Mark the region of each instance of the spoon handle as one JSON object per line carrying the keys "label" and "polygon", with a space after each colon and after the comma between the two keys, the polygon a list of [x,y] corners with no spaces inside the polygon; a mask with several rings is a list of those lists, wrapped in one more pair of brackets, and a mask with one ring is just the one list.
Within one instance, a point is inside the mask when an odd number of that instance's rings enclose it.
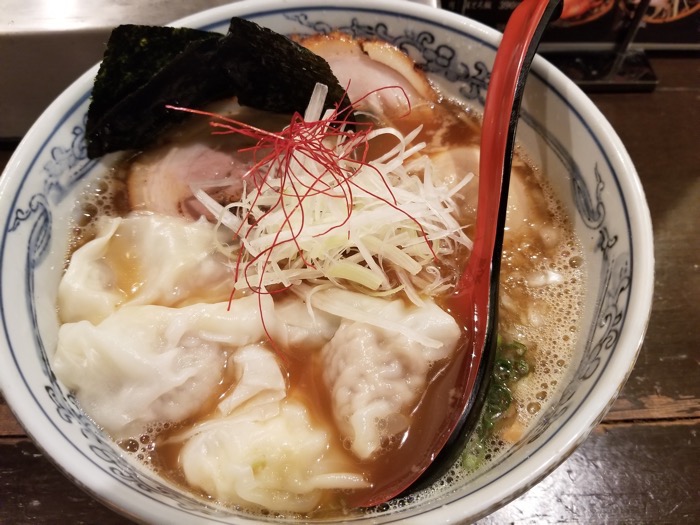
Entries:
{"label": "spoon handle", "polygon": [[[484,348],[486,334],[495,333],[498,282],[514,144],[522,97],[527,76],[543,32],[550,20],[561,13],[561,0],[524,0],[513,12],[508,22],[494,62],[486,97],[482,130],[480,161],[478,205],[475,232],[474,247],[460,285],[472,289],[476,311],[474,316],[482,316],[482,322],[475,322],[473,348]],[[473,366],[466,389],[473,388],[478,368]]]}
{"label": "spoon handle", "polygon": [[[471,354],[471,360],[460,385],[464,387],[460,401],[463,410],[446,443],[434,461],[411,490],[428,486],[444,474],[458,458],[478,423],[485,399],[496,349],[499,276],[512,158],[521,101],[528,72],[544,30],[550,20],[561,15],[561,0],[524,0],[513,12],[506,26],[493,66],[486,97],[482,130],[479,176],[479,191],[473,251],[459,283],[452,311],[463,317],[461,321],[472,336],[467,349]],[[474,305],[472,310],[465,309],[465,305]]]}
{"label": "spoon handle", "polygon": [[411,450],[412,460],[392,470],[381,486],[372,487],[371,493],[361,492],[349,495],[347,501],[350,506],[372,506],[389,500],[397,495],[414,492],[432,484],[449,470],[462,452],[479,419],[491,371],[496,342],[495,325],[498,285],[498,270],[500,261],[512,151],[524,81],[543,30],[561,0],[524,0],[512,14],[497,54],[487,94],[481,145],[479,189],[474,247],[465,271],[458,284],[458,293],[453,295],[450,311],[467,329],[470,341],[461,348],[457,370],[449,380],[454,382],[453,396],[445,400],[449,414],[437,424],[438,429],[426,436],[421,446]]}

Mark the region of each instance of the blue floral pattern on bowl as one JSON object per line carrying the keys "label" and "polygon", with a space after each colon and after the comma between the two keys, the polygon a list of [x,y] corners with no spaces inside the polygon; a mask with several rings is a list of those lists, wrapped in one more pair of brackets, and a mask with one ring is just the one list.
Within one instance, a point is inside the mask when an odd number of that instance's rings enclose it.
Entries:
{"label": "blue floral pattern on bowl", "polygon": [[[26,259],[23,263],[26,306],[45,384],[43,390],[58,417],[47,414],[47,419],[64,437],[67,431],[59,421],[78,430],[85,443],[77,446],[85,457],[118,481],[146,495],[175,506],[193,516],[205,516],[215,521],[227,521],[221,510],[173,488],[151,473],[139,467],[85,416],[71,394],[57,381],[50,368],[47,347],[42,328],[46,324],[37,305],[44,290],[37,286],[36,274],[48,264],[47,256],[64,248],[53,234],[57,221],[63,221],[78,191],[92,175],[105,168],[104,164],[87,158],[84,139],[84,119],[89,94],[85,94],[61,119],[23,175],[16,199],[7,218],[0,256],[1,267],[19,262],[8,260],[7,245],[24,243]],[[564,144],[524,107],[521,123],[533,131],[565,168],[570,182],[570,196],[582,224],[597,240],[589,258],[600,273],[600,289],[590,291],[596,296],[590,316],[594,319],[581,347],[581,357],[571,382],[560,392],[560,398],[520,445],[536,449],[547,437],[548,430],[577,411],[595,385],[615,348],[627,315],[632,277],[632,237],[624,200],[616,180],[617,176],[605,151],[599,146],[593,167],[581,165]],[[304,32],[323,33],[339,30],[357,37],[381,38],[403,49],[427,72],[442,83],[450,84],[469,104],[482,107],[489,76],[488,58],[472,58],[453,45],[455,36],[472,40],[492,53],[494,45],[454,27],[368,8],[327,11],[310,7],[299,10],[292,7],[256,13],[250,17],[263,23],[272,19],[286,33]],[[229,19],[223,18],[205,25],[206,29],[225,31]],[[609,210],[611,206],[621,208],[625,221],[611,222]],[[572,114],[580,119],[579,125],[597,141],[588,123],[571,107]],[[8,335],[8,346],[16,363],[22,361],[15,354],[21,351]],[[7,312],[11,298],[2,292],[2,309]],[[29,178],[40,191],[24,191]],[[556,90],[545,78],[538,78],[549,89]],[[3,314],[6,335],[11,321]],[[37,398],[37,403],[46,411],[43,400]],[[460,495],[447,494],[448,501]],[[57,215],[57,206],[64,210]]]}

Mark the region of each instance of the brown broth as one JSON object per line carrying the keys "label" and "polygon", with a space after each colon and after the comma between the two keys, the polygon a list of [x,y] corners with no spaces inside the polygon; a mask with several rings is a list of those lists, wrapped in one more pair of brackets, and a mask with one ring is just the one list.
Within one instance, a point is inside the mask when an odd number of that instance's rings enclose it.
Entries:
{"label": "brown broth", "polygon": [[[330,395],[322,379],[320,348],[291,349],[288,364],[285,370],[288,375],[288,396],[301,401],[309,410],[313,422],[328,432],[333,447],[342,452],[350,466],[362,473],[376,485],[382,485],[388,474],[405,465],[415,462],[415,449],[426,449],[424,441],[434,439],[455,398],[452,392],[461,363],[466,357],[466,337],[462,337],[454,358],[447,362],[436,363],[431,370],[426,389],[412,413],[412,425],[401,435],[393,438],[395,445],[391,453],[381,455],[370,461],[360,461],[343,446],[343,439],[335,425]],[[551,261],[562,259],[561,244],[569,242],[571,257],[579,257],[571,228],[563,214],[551,211],[556,205],[533,168],[522,162],[517,175],[537,201],[540,215],[537,222],[562,231],[564,240],[551,247],[536,237],[506,235],[501,281],[504,290],[518,305],[526,305],[535,300],[547,302],[527,284],[522,275],[535,269],[552,266]],[[163,422],[145,430],[143,436],[135,436],[136,441],[149,443],[147,448],[138,448],[144,463],[166,478],[203,497],[209,498],[198,490],[188,486],[179,467],[179,454],[182,445],[171,440],[178,433],[212,417],[218,403],[236,380],[229,369],[217,392],[196,415],[176,425]],[[478,144],[479,128],[476,119],[452,102],[442,102],[391,123],[404,133],[410,132],[419,124],[425,125],[418,139],[427,142],[426,154],[453,146]],[[77,223],[74,248],[90,239],[95,218],[102,214],[125,215],[123,180],[121,175],[113,178],[115,188],[100,193],[112,196],[111,200],[87,198],[82,204],[83,218]],[[333,515],[353,507],[353,501],[366,496],[366,491],[338,492],[327,495],[314,517]],[[534,350],[546,346],[537,336],[522,329],[522,319],[512,313],[512,308],[503,308],[499,329],[512,338],[525,335]],[[136,271],[132,262],[119,255],[117,265],[123,269],[119,284],[124,290],[134,286],[133,276]],[[529,398],[518,401],[517,412],[502,425],[504,431],[517,422],[524,425],[531,420],[525,413],[533,400]],[[455,280],[466,259],[466,253],[458,253],[458,261],[441,261],[437,266]],[[579,283],[570,283],[575,304],[581,287],[583,269],[576,273]],[[377,155],[393,145],[384,142],[372,150],[370,155]],[[461,221],[468,225],[473,218],[468,209]],[[548,357],[534,356],[534,363],[548,362]],[[429,110],[433,118],[425,120],[425,112]],[[127,444],[123,447],[129,451],[134,446]],[[563,352],[557,359],[568,359]],[[438,299],[444,306],[446,297]]]}
{"label": "brown broth", "polygon": [[[466,353],[464,348],[459,349],[454,359],[435,364],[430,373],[426,389],[411,414],[413,426],[391,439],[396,445],[386,447],[385,453],[373,459],[360,460],[344,447],[344,438],[336,429],[330,395],[322,379],[323,368],[320,349],[299,349],[290,349],[286,356],[288,364],[284,369],[287,375],[289,385],[288,398],[300,401],[308,410],[313,424],[327,432],[331,446],[338,451],[342,450],[347,464],[353,471],[360,472],[376,485],[384,483],[384,479],[402,466],[416,461],[415,450],[425,448],[426,436],[434,437],[452,408],[450,401],[455,399],[451,392]],[[232,370],[228,370],[217,391],[195,416],[179,424],[153,426],[154,430],[139,437],[138,441],[152,444],[147,454],[141,451],[150,467],[176,484],[189,486],[179,467],[179,456],[184,443],[176,436],[200,423],[217,417],[216,412],[217,405],[235,383]],[[346,512],[350,508],[355,508],[353,501],[367,499],[375,488],[364,490],[327,492],[319,510],[321,514],[333,514],[333,510]],[[188,487],[201,496],[206,496],[193,487]],[[434,403],[437,399],[445,402]]]}

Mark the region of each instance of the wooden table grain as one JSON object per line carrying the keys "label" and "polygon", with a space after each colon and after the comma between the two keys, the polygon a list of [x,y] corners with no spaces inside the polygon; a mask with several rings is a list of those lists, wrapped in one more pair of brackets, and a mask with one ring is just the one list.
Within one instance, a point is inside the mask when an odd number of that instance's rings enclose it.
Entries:
{"label": "wooden table grain", "polygon": [[[591,524],[700,524],[700,353],[698,341],[700,322],[700,236],[698,226],[700,222],[700,56],[652,56],[652,64],[661,82],[653,93],[597,94],[591,97],[616,129],[636,165],[649,203],[654,228],[656,273],[653,309],[647,334],[636,365],[617,402],[583,445],[546,479],[514,501],[478,523],[483,525],[511,523],[524,524],[570,523]],[[130,522],[72,485],[33,445],[0,397],[0,524],[124,524]],[[8,160],[13,145],[0,145],[0,167]]]}

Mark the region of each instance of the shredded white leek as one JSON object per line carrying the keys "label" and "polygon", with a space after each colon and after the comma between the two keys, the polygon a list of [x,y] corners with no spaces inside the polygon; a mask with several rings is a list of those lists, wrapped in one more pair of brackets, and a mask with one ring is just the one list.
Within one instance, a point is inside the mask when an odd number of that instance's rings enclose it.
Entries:
{"label": "shredded white leek", "polygon": [[290,156],[271,159],[263,168],[267,174],[263,185],[246,185],[240,200],[225,207],[216,202],[201,188],[194,189],[194,195],[233,235],[233,244],[240,243],[243,254],[230,256],[239,269],[236,289],[264,288],[274,285],[288,286],[317,279],[346,283],[380,294],[402,290],[413,303],[421,304],[421,295],[444,290],[446,284],[435,264],[463,246],[471,250],[472,243],[455,217],[458,207],[453,198],[472,177],[467,177],[454,187],[435,185],[429,158],[421,152],[426,144],[416,141],[420,127],[405,136],[395,128],[374,129],[363,139],[368,140],[389,136],[397,143],[390,150],[370,162],[358,162],[356,149],[362,141],[351,133],[329,134],[333,112],[323,111],[327,87],[317,84],[304,117],[310,124],[295,141],[302,145]]}
{"label": "shredded white leek", "polygon": [[311,121],[315,121],[320,119],[324,104],[328,91],[328,87],[323,84],[317,83],[313,92],[304,116],[304,120],[308,122]]}
{"label": "shredded white leek", "polygon": [[367,311],[348,302],[336,300],[328,297],[323,292],[318,292],[310,295],[308,300],[313,307],[339,317],[345,319],[378,327],[388,331],[398,333],[405,337],[409,340],[417,342],[428,348],[439,348],[443,346],[443,342],[427,336],[420,330],[414,330],[409,326],[399,321],[389,319],[381,315],[381,312],[375,312]]}

